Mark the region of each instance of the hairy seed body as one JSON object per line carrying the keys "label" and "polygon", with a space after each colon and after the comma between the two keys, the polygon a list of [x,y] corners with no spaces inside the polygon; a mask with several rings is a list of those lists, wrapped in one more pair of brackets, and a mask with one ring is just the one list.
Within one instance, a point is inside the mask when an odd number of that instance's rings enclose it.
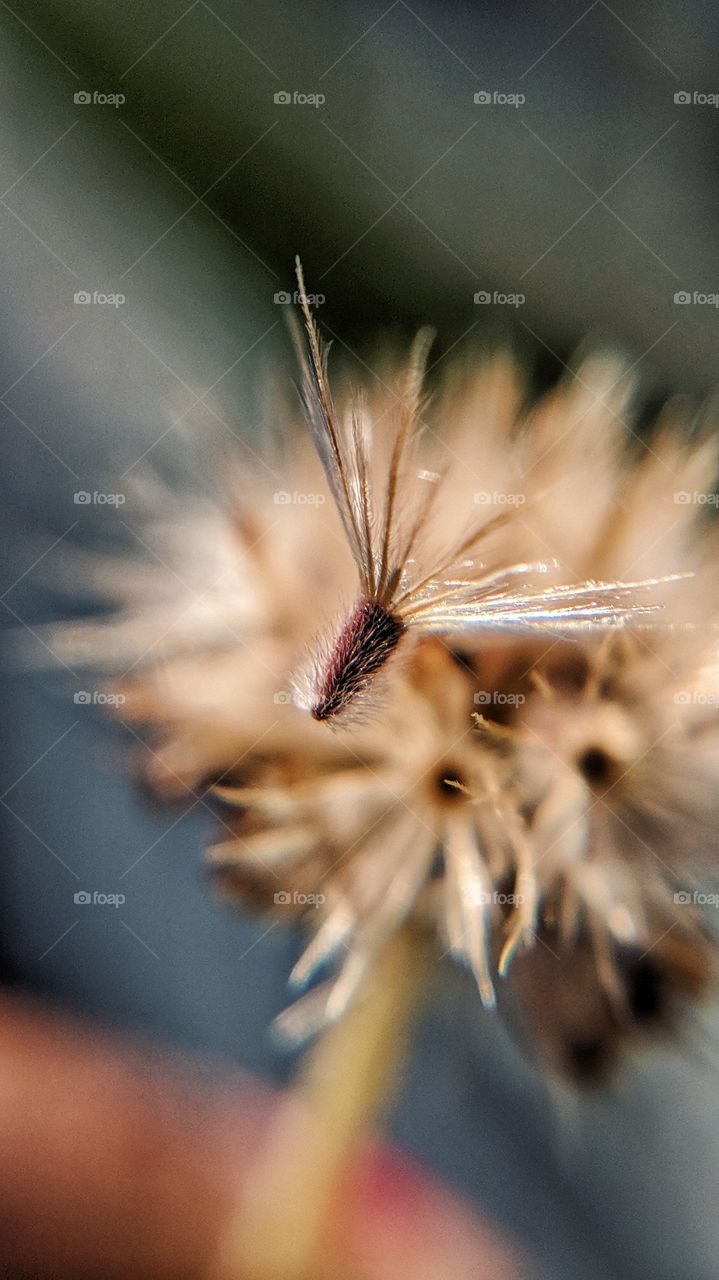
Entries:
{"label": "hairy seed body", "polygon": [[311,711],[312,716],[319,721],[326,721],[343,711],[368,685],[372,677],[393,653],[406,629],[404,622],[376,601],[362,598],[356,605],[338,636],[319,682],[317,697]]}

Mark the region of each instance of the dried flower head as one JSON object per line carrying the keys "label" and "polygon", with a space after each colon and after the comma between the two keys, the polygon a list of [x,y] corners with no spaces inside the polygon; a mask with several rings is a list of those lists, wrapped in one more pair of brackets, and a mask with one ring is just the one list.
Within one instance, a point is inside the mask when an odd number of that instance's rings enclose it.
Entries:
{"label": "dried flower head", "polygon": [[[279,502],[262,476],[241,470],[215,509],[174,505],[161,558],[174,567],[191,556],[194,582],[169,571],[159,592],[127,565],[115,579],[118,615],[53,631],[48,641],[62,659],[105,666],[126,698],[116,714],[155,731],[143,768],[164,794],[211,787],[220,807],[221,835],[209,858],[226,891],[283,919],[305,916],[312,938],[292,977],[307,992],[281,1019],[286,1035],[299,1039],[343,1014],[385,941],[411,915],[431,923],[446,949],[470,968],[486,1006],[495,1004],[496,973],[506,976],[535,1042],[559,1066],[586,1077],[632,1029],[663,1013],[672,993],[696,996],[708,979],[711,952],[694,890],[717,864],[719,736],[716,624],[716,532],[682,496],[710,490],[714,455],[704,439],[689,449],[667,422],[639,449],[627,449],[628,384],[615,360],[594,354],[532,410],[524,408],[520,373],[503,355],[451,375],[433,409],[420,398],[427,339],[421,336],[399,381],[336,409],[328,387],[324,354],[304,299],[310,358],[305,371],[305,402],[321,470],[300,435],[289,444],[287,490],[316,500]],[[346,733],[326,730],[375,687],[382,678],[382,699]],[[356,601],[318,656],[315,639],[318,616],[331,617],[341,597]],[[309,647],[312,658],[304,698],[292,693],[291,677]],[[478,524],[470,514],[477,504],[498,506],[498,517]],[[324,472],[337,510],[319,500]],[[636,592],[653,584],[652,599],[637,605]],[[142,538],[152,549],[157,531],[148,523]],[[565,582],[537,587],[538,572]]]}

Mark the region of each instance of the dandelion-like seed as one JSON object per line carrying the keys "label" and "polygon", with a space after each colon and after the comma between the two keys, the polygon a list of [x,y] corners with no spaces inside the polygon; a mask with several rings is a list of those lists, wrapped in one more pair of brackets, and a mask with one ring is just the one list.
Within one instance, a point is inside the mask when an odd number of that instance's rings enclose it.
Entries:
{"label": "dandelion-like seed", "polygon": [[421,471],[424,493],[411,486],[417,477],[416,446],[421,424],[420,409],[424,370],[432,334],[420,333],[405,378],[403,401],[391,446],[383,491],[378,502],[370,459],[375,441],[358,403],[352,406],[348,431],[336,413],[328,383],[326,354],[310,311],[301,264],[297,258],[297,278],[310,355],[304,362],[303,397],[307,421],[359,573],[360,596],[337,635],[322,645],[308,682],[307,702],[314,718],[325,722],[340,716],[365,694],[408,630],[443,635],[472,631],[577,629],[605,625],[621,625],[629,618],[657,607],[627,603],[630,594],[664,579],[630,583],[590,581],[576,585],[532,589],[516,581],[552,568],[547,562],[509,564],[490,571],[476,556],[482,544],[515,517],[512,510],[475,526],[458,539],[447,553],[429,562],[428,571],[419,570],[414,558],[428,531],[443,476]]}

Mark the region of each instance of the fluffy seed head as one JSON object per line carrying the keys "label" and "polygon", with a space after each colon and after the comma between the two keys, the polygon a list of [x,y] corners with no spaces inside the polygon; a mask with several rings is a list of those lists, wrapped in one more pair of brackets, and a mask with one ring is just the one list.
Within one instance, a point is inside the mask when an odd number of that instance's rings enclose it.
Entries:
{"label": "fluffy seed head", "polygon": [[[241,466],[227,501],[212,510],[174,499],[160,544],[155,499],[141,539],[172,571],[150,580],[146,564],[82,562],[78,569],[114,599],[116,614],[39,634],[69,666],[96,665],[125,697],[116,714],[151,737],[139,750],[141,770],[162,793],[191,798],[209,786],[218,804],[218,839],[210,855],[216,877],[235,900],[287,920],[305,917],[311,937],[292,977],[304,994],[281,1021],[285,1035],[298,1040],[342,1015],[392,932],[413,915],[437,932],[440,947],[469,969],[486,1007],[509,997],[534,1047],[556,1066],[587,1078],[617,1047],[705,988],[714,960],[697,892],[719,863],[719,658],[717,652],[717,534],[701,510],[672,495],[711,489],[715,463],[707,442],[690,451],[665,427],[644,451],[625,451],[620,369],[596,355],[526,415],[516,373],[505,358],[478,365],[469,382],[453,377],[434,419],[419,400],[424,339],[401,375],[358,409],[356,399],[337,410],[329,393],[319,341],[310,317],[306,398],[317,459],[298,432],[287,447],[285,489],[317,493],[327,480],[336,505],[277,504],[268,485]],[[332,616],[341,597],[357,602],[315,662],[303,711],[291,693],[291,675],[313,640],[318,617]],[[350,734],[330,733],[382,678],[383,703]],[[500,514],[478,522],[473,494]],[[662,615],[635,612],[638,599],[651,609],[660,594]],[[656,587],[627,585],[686,573]]]}

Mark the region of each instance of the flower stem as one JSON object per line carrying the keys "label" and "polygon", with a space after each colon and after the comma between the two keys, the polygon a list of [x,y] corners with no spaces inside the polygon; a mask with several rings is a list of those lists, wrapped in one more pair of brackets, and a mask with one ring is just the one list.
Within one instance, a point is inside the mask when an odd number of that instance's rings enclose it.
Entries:
{"label": "flower stem", "polygon": [[307,1053],[299,1082],[279,1107],[259,1166],[253,1170],[251,1185],[243,1191],[241,1207],[225,1238],[219,1265],[211,1280],[315,1280],[327,1274],[327,1256],[338,1192],[360,1141],[370,1132],[379,1113],[389,1101],[400,1077],[410,1022],[423,983],[425,940],[416,929],[406,928],[392,938],[365,978],[364,989],[340,1022],[322,1034]]}

